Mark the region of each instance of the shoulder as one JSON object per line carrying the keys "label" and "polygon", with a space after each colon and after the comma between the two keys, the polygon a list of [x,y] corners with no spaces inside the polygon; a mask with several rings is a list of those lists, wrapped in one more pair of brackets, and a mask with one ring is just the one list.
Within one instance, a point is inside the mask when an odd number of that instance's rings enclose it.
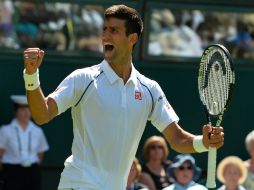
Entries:
{"label": "shoulder", "polygon": [[143,85],[151,89],[152,88],[156,86],[157,85],[159,84],[154,80],[151,79],[140,73],[136,70],[137,75],[137,79],[141,84],[142,85]]}
{"label": "shoulder", "polygon": [[33,131],[39,133],[43,133],[43,130],[40,128],[42,127],[40,127],[34,123],[35,122],[30,121],[30,125],[31,125]]}
{"label": "shoulder", "polygon": [[194,184],[190,189],[191,190],[206,190],[208,189],[204,186],[200,184],[196,183],[195,182],[195,186]]}
{"label": "shoulder", "polygon": [[100,74],[101,70],[100,65],[95,65],[93,66],[80,69],[77,69],[70,74],[69,77],[78,78],[85,78],[83,77],[87,78],[85,77],[90,78],[92,78]]}
{"label": "shoulder", "polygon": [[240,185],[239,186],[238,190],[246,190],[246,188],[244,186]]}
{"label": "shoulder", "polygon": [[244,162],[245,167],[249,168],[250,166],[250,159],[246,160]]}
{"label": "shoulder", "polygon": [[6,125],[2,125],[0,128],[0,132],[2,133],[5,133],[9,131],[10,131],[12,125],[10,124],[4,124]]}
{"label": "shoulder", "polygon": [[169,186],[162,189],[163,190],[173,190],[175,188],[175,184],[173,184],[169,185]]}
{"label": "shoulder", "polygon": [[225,190],[225,186],[223,185],[216,190]]}

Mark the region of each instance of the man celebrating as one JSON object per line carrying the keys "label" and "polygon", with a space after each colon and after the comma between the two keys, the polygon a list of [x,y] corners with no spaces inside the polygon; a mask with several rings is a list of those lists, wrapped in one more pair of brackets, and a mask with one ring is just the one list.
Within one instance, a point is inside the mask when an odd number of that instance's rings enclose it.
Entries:
{"label": "man celebrating", "polygon": [[224,144],[224,136],[223,129],[219,127],[214,128],[209,125],[203,126],[203,136],[195,136],[183,130],[177,123],[179,119],[167,100],[160,86],[154,81],[147,78],[139,73],[135,68],[132,62],[132,55],[133,49],[140,37],[143,28],[143,24],[140,16],[135,9],[122,5],[115,5],[108,8],[104,13],[105,21],[102,36],[102,43],[104,50],[104,59],[100,64],[90,67],[76,70],[64,79],[55,91],[45,98],[40,86],[39,77],[39,67],[42,62],[44,55],[44,51],[37,48],[29,48],[24,51],[24,77],[28,100],[34,120],[40,124],[47,123],[56,116],[71,108],[72,112],[74,136],[72,147],[72,154],[65,162],[65,168],[61,175],[59,189],[112,190],[124,190],[126,187],[128,175],[140,140],[146,125],[147,120],[150,120],[157,129],[161,131],[173,149],[179,152],[185,152],[187,153],[207,151],[208,146],[219,148]]}

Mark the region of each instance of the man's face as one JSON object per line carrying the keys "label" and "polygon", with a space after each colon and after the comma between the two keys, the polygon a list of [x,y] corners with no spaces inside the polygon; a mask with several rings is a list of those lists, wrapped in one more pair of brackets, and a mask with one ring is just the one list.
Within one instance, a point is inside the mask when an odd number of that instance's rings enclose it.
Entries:
{"label": "man's face", "polygon": [[104,24],[102,36],[102,43],[104,52],[104,56],[106,60],[110,63],[121,63],[123,59],[124,60],[127,59],[131,56],[132,52],[133,41],[131,36],[135,35],[136,34],[131,34],[128,36],[126,35],[125,20],[119,19],[112,17],[107,19],[106,19]]}
{"label": "man's face", "polygon": [[16,111],[16,118],[20,121],[24,122],[28,122],[29,121],[31,117],[31,113],[28,107],[18,107]]}

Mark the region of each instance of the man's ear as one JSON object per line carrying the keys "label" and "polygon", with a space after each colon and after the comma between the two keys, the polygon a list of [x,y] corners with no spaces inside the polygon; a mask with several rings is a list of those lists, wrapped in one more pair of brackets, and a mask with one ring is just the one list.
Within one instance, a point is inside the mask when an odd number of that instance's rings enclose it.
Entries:
{"label": "man's ear", "polygon": [[132,44],[133,45],[137,43],[138,41],[138,37],[137,33],[133,33],[129,35],[129,39]]}

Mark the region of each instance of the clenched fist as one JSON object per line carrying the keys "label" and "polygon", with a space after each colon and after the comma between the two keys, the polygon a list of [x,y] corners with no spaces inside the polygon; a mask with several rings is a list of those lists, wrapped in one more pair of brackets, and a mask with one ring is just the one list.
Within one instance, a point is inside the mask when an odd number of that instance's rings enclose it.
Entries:
{"label": "clenched fist", "polygon": [[26,70],[26,74],[27,74],[31,75],[35,73],[38,68],[39,68],[44,56],[44,51],[39,49],[40,48],[29,48],[24,51],[24,66]]}

